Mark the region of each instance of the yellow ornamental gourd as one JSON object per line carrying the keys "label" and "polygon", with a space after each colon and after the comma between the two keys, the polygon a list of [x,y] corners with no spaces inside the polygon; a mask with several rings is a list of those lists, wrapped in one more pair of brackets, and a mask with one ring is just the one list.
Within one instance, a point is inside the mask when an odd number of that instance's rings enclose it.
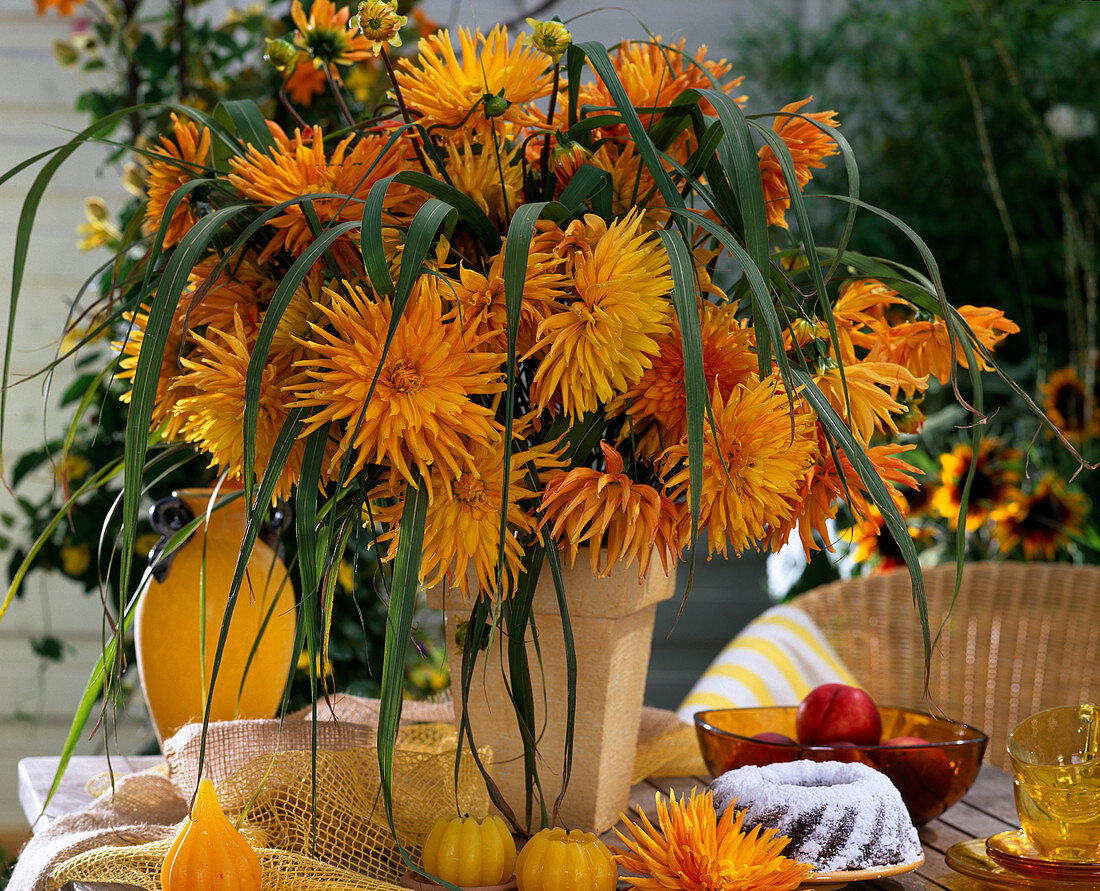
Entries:
{"label": "yellow ornamental gourd", "polygon": [[161,891],[261,891],[261,867],[257,853],[223,813],[212,783],[203,778],[191,811],[168,851],[161,872]]}
{"label": "yellow ornamental gourd", "polygon": [[592,833],[575,830],[568,832],[560,828],[542,829],[530,839],[519,853],[516,866],[516,875],[519,891],[614,891],[617,883],[617,868],[610,850]]}
{"label": "yellow ornamental gourd", "polygon": [[504,884],[512,878],[517,856],[516,847],[510,831],[502,819],[494,815],[481,820],[469,817],[436,820],[425,842],[422,856],[424,872],[463,888]]}

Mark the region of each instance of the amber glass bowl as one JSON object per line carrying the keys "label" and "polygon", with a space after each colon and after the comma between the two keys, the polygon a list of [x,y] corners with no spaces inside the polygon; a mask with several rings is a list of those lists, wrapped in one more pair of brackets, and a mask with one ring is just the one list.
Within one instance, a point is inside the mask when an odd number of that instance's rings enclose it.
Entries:
{"label": "amber glass bowl", "polygon": [[976,778],[988,740],[987,735],[972,727],[915,710],[893,707],[879,707],[883,741],[906,736],[926,740],[927,744],[860,746],[807,746],[754,739],[757,734],[772,732],[795,739],[796,706],[706,710],[695,714],[695,727],[703,756],[714,777],[738,767],[804,759],[820,761],[860,761],[886,774],[899,790],[915,825],[921,825],[944,812],[964,795]]}

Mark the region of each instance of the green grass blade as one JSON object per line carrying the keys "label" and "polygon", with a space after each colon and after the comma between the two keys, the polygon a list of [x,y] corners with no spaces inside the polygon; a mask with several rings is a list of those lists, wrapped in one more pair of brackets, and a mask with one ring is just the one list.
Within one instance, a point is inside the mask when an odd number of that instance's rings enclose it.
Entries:
{"label": "green grass blade", "polygon": [[503,599],[505,595],[503,580],[505,561],[513,430],[515,411],[515,392],[517,369],[517,341],[522,308],[523,292],[527,276],[528,258],[535,225],[546,203],[539,202],[523,205],[516,210],[508,229],[503,262],[503,276],[506,311],[506,392],[504,406],[502,501],[500,510],[499,543],[495,585],[497,597]]}
{"label": "green grass blade", "polygon": [[210,674],[209,687],[210,693],[204,710],[198,769],[197,773],[201,776],[204,761],[208,725],[210,720],[210,708],[231,621],[252,553],[263,523],[263,518],[272,502],[278,482],[293,447],[303,426],[306,409],[296,408],[290,411],[273,444],[271,457],[259,487],[256,498],[247,505],[247,518],[244,536],[229,589],[221,623]]}
{"label": "green grass blade", "polygon": [[296,291],[312,267],[334,242],[360,225],[355,221],[338,224],[327,230],[305,249],[283,277],[270,302],[251,354],[246,374],[243,425],[243,463],[245,488],[248,499],[252,500],[254,486],[256,434],[263,375],[277,327]]}
{"label": "green grass blade", "polygon": [[606,47],[596,42],[585,42],[572,45],[587,57],[589,63],[600,77],[620,113],[633,141],[665,202],[669,207],[684,208],[684,202],[660,160],[658,153],[617,74]]}
{"label": "green grass blade", "polygon": [[[530,632],[538,655],[538,633],[533,620],[533,600],[543,556],[540,548],[529,548],[524,555],[524,571],[516,590],[509,598],[499,600],[502,623],[507,633],[504,638],[507,652],[509,699],[522,741],[525,782],[524,826],[530,826],[535,794],[538,793],[540,812],[540,826],[545,827],[550,823],[538,770],[538,743],[544,730],[536,726],[535,699],[532,678],[532,668],[528,654],[527,639]],[[544,677],[540,653],[538,657],[539,676]],[[546,691],[545,681],[542,685],[545,716]]]}
{"label": "green grass blade", "polygon": [[222,112],[231,124],[234,132],[244,143],[260,151],[265,152],[277,149],[277,145],[267,125],[266,119],[258,105],[253,100],[242,99],[238,100],[222,100],[217,107],[215,119],[218,120],[218,112]]}
{"label": "green grass blade", "polygon": [[542,532],[545,561],[549,568],[557,600],[563,635],[566,661],[566,721],[562,781],[560,791],[554,803],[551,818],[551,825],[557,825],[558,814],[570,780],[574,749],[577,702],[577,677],[578,667],[574,634],[569,613],[560,558],[549,528],[545,527]]}
{"label": "green grass blade", "polygon": [[[762,332],[774,343],[783,344],[782,330],[778,314],[772,302],[770,292],[764,276],[743,247],[739,244],[731,233],[718,224],[693,211],[672,209],[672,213],[704,229],[721,244],[739,265],[749,286],[753,311],[754,326],[763,325],[763,331],[758,327],[758,344]],[[784,352],[780,350],[773,356],[784,380],[790,382],[790,364]],[[772,372],[770,363],[767,368],[762,368],[761,373],[766,376]]]}
{"label": "green grass blade", "polygon": [[714,108],[725,133],[718,147],[718,155],[736,191],[740,208],[746,248],[758,270],[766,274],[770,260],[768,234],[762,181],[757,153],[752,140],[750,128],[744,114],[732,98],[719,90],[708,89],[699,92]]}
{"label": "green grass blade", "polygon": [[854,438],[844,422],[814,382],[810,373],[796,366],[791,372],[798,387],[800,395],[808,401],[828,434],[839,446],[853,466],[883,518],[902,554],[911,578],[914,603],[920,620],[925,659],[926,675],[930,663],[932,643],[922,574],[916,549],[908,530],[906,522],[890,495],[889,489],[880,477],[864,449]]}
{"label": "green grass blade", "polygon": [[11,365],[11,358],[17,310],[34,223],[41,200],[53,177],[64,162],[81,146],[96,139],[99,133],[106,132],[128,113],[128,109],[104,116],[75,136],[65,145],[26,161],[5,173],[0,179],[1,184],[40,158],[52,155],[36,177],[24,199],[16,229],[16,239],[12,254],[12,274],[3,370],[4,387],[0,388],[0,454],[1,458],[4,432]]}
{"label": "green grass blade", "polygon": [[377,735],[377,747],[380,779],[387,821],[403,860],[409,868],[415,868],[408,853],[398,839],[393,812],[393,778],[394,756],[402,708],[405,664],[415,609],[428,498],[428,485],[419,480],[419,473],[413,466],[414,482],[407,484],[401,519],[387,618]]}
{"label": "green grass blade", "polygon": [[703,427],[704,415],[709,412],[709,398],[704,371],[701,327],[698,309],[694,261],[690,251],[678,232],[659,230],[669,261],[673,283],[672,300],[680,326],[685,379],[687,423],[689,487],[689,508],[691,516],[691,538],[688,557],[689,569],[688,591],[690,591],[695,564],[695,543],[699,529],[703,468]]}
{"label": "green grass blade", "polygon": [[132,567],[140,494],[140,483],[148,446],[148,437],[161,365],[175,311],[191,271],[205,253],[224,225],[245,209],[246,205],[233,205],[204,216],[184,237],[174,251],[166,266],[149,312],[148,326],[144,335],[132,383],[130,408],[126,426],[122,543],[120,582],[121,590],[128,590]]}

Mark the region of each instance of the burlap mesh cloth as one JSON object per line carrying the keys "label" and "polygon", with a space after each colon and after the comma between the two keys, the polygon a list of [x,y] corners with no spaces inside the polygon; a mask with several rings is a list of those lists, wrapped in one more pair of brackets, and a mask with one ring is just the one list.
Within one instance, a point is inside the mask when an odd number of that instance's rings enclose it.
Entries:
{"label": "burlap mesh cloth", "polygon": [[[244,814],[242,830],[257,849],[263,866],[263,887],[272,891],[392,891],[405,868],[390,831],[380,793],[375,742],[377,701],[344,696],[318,707],[316,785],[310,779],[313,774],[310,711],[300,713],[285,721],[236,721],[210,725],[203,773],[213,781],[224,809],[234,820]],[[10,891],[52,891],[72,881],[122,883],[156,891],[162,862],[196,785],[201,726],[190,724],[165,743],[166,768],[111,780],[105,776],[94,779],[88,789],[100,797],[86,810],[60,818],[34,837],[21,854],[9,884]],[[471,756],[464,757],[457,782],[454,773],[456,739],[450,703],[406,703],[394,761],[394,818],[399,840],[415,856],[435,819],[458,812],[484,817],[488,809],[488,794]],[[643,709],[634,781],[648,777],[697,774],[704,770],[692,729],[669,711]],[[478,749],[484,763],[491,765],[491,750]]]}

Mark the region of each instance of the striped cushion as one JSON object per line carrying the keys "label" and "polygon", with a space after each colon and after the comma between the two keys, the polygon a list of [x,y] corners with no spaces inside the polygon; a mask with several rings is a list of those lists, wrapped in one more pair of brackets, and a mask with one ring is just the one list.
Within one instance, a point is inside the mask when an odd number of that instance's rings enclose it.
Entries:
{"label": "striped cushion", "polygon": [[719,654],[696,683],[677,711],[681,718],[690,722],[697,711],[714,708],[796,704],[812,689],[821,683],[834,682],[857,685],[856,681],[808,615],[793,605],[782,604],[771,608],[748,624]]}

